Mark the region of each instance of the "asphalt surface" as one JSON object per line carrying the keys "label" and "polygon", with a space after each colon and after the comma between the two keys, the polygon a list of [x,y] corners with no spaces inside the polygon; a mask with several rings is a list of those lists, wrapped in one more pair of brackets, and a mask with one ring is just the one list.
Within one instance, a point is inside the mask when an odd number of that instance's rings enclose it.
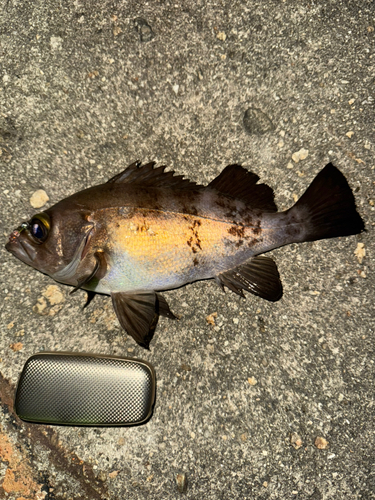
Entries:
{"label": "asphalt surface", "polygon": [[[0,498],[15,499],[275,499],[375,499],[374,420],[374,212],[375,195],[374,146],[375,5],[373,1],[349,2],[260,1],[180,2],[25,2],[10,0],[0,5],[0,61],[1,275],[1,339]],[[367,230],[361,235],[289,246],[272,252],[282,278],[285,296],[275,304],[247,294],[246,301],[230,292],[224,294],[214,282],[199,282],[165,294],[179,322],[161,319],[149,352],[144,351],[120,330],[108,297],[98,296],[84,311],[85,291],[69,296],[69,289],[19,262],[3,249],[10,231],[37,211],[29,202],[34,192],[42,188],[49,197],[46,207],[83,188],[105,181],[136,159],[164,164],[191,179],[206,184],[229,163],[241,163],[274,189],[279,209],[290,207],[324,165],[331,161],[346,175]],[[40,350],[91,352],[144,358],[155,366],[158,384],[154,415],[146,425],[133,428],[75,428],[24,424],[14,414],[13,399],[18,377],[27,358]]]}

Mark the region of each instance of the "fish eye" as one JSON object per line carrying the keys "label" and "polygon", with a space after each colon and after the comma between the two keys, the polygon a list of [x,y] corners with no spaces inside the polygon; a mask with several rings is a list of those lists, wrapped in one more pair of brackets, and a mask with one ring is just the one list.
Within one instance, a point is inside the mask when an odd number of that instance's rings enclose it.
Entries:
{"label": "fish eye", "polygon": [[39,243],[41,243],[45,241],[48,235],[50,227],[50,220],[49,216],[45,213],[41,213],[35,215],[30,222],[29,227],[30,233],[35,240]]}

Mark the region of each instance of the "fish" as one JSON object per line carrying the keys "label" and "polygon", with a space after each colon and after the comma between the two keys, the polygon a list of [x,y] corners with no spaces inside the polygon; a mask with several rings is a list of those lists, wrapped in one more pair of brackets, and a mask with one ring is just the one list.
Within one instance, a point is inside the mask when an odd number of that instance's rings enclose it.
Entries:
{"label": "fish", "polygon": [[279,247],[290,244],[358,234],[364,230],[364,223],[356,208],[354,195],[344,175],[330,163],[321,170],[298,201],[288,210],[278,212],[272,188],[265,184],[258,183],[260,177],[237,164],[229,165],[205,187],[152,162],[143,165],[138,160],[103,184],[91,187],[66,198],[22,224],[10,234],[6,249],[23,262],[48,275],[56,281],[74,287],[71,293],[84,288],[88,293],[88,302],[97,294],[110,295],[120,325],[141,346],[148,350],[160,316],[176,318],[161,292],[178,288],[199,280],[214,279],[223,290],[227,288],[242,297],[246,291],[269,301],[278,301],[284,293],[276,263],[268,256],[261,255]]}

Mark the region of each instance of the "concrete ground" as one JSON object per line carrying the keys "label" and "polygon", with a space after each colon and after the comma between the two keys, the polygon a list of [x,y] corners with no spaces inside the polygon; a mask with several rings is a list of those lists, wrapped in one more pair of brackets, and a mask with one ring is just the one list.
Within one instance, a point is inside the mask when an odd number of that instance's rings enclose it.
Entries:
{"label": "concrete ground", "polygon": [[[70,2],[1,0],[0,55],[1,280],[1,333],[0,498],[24,500],[39,499],[274,499],[347,500],[375,498],[374,379],[374,187],[375,2],[265,0],[247,1],[80,1]],[[229,163],[240,162],[274,189],[279,209],[290,207],[329,160],[342,170],[354,191],[367,231],[361,235],[289,246],[272,252],[282,277],[285,296],[274,304],[248,294],[245,300],[228,291],[225,295],[213,281],[199,282],[165,294],[173,311],[182,318],[176,323],[162,318],[148,353],[120,330],[108,297],[98,296],[84,312],[85,291],[69,296],[70,290],[20,262],[3,249],[10,231],[36,211],[29,202],[34,192],[42,188],[49,197],[46,207],[75,192],[108,179],[136,159],[157,161],[200,183],[208,183]],[[156,369],[158,384],[155,413],[147,425],[131,428],[76,428],[24,424],[14,414],[13,399],[18,377],[27,357],[41,350],[73,351],[132,356],[149,360]],[[176,483],[177,474],[186,474],[185,493]]]}

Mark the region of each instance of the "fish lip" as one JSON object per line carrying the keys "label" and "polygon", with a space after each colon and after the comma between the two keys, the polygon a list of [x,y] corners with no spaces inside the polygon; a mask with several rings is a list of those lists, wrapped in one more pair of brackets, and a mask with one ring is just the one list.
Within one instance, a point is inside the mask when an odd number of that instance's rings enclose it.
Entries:
{"label": "fish lip", "polygon": [[6,245],[5,244],[5,249],[20,260],[25,263],[32,266],[36,256],[34,248],[26,240],[22,240],[18,237],[17,239],[10,239]]}

